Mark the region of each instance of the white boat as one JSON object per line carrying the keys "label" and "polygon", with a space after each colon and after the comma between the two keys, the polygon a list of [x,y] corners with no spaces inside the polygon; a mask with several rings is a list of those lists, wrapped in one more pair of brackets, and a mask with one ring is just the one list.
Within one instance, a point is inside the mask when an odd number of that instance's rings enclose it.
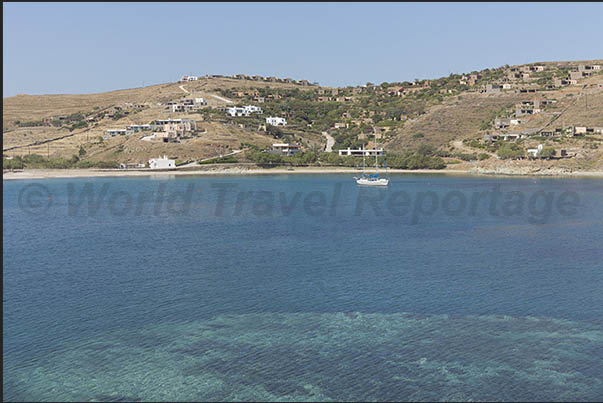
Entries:
{"label": "white boat", "polygon": [[385,178],[376,177],[367,175],[364,175],[360,177],[355,177],[357,184],[361,185],[372,186],[388,186],[389,180]]}
{"label": "white boat", "polygon": [[[357,185],[372,186],[388,186],[389,182],[389,178],[380,178],[378,171],[378,153],[375,146],[375,174],[367,175],[365,171],[365,160],[366,152],[363,152],[363,174],[359,177],[355,177]],[[382,152],[384,164],[385,169],[385,159],[384,152]]]}

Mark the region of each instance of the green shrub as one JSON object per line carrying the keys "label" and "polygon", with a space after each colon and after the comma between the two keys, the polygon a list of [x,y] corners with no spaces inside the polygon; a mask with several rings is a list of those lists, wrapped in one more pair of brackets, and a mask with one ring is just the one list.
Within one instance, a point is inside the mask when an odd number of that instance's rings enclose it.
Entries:
{"label": "green shrub", "polygon": [[497,151],[497,155],[503,160],[508,159],[514,159],[521,158],[525,156],[524,150],[516,144],[507,143],[502,145],[501,145]]}
{"label": "green shrub", "polygon": [[459,159],[463,161],[474,161],[478,159],[478,155],[474,153],[475,154],[458,153],[454,153],[456,154],[452,154],[452,156]]}
{"label": "green shrub", "polygon": [[555,156],[556,155],[556,151],[554,148],[550,147],[546,147],[544,148],[543,148],[539,155],[540,158],[545,158],[547,159]]}
{"label": "green shrub", "polygon": [[9,170],[18,169],[22,169],[24,168],[24,164],[22,159],[20,158],[22,157],[17,156],[16,158],[10,159],[3,158],[3,169],[11,169]]}
{"label": "green shrub", "polygon": [[108,169],[113,168],[119,168],[120,165],[119,162],[115,161],[99,161],[95,163],[94,162],[94,166],[98,168]]}
{"label": "green shrub", "polygon": [[41,121],[29,121],[27,122],[19,122],[18,125],[20,127],[33,127],[44,126],[45,124],[45,122]]}
{"label": "green shrub", "polygon": [[[204,165],[202,164],[207,164],[228,163],[237,163],[238,161],[236,157],[234,156],[228,156],[224,157],[216,157],[218,158],[203,161],[199,161],[198,163]],[[178,165],[178,161],[177,160],[176,165]]]}
{"label": "green shrub", "polygon": [[87,127],[88,127],[88,123],[84,121],[81,121],[74,123],[70,128],[69,130],[72,131],[76,129]]}

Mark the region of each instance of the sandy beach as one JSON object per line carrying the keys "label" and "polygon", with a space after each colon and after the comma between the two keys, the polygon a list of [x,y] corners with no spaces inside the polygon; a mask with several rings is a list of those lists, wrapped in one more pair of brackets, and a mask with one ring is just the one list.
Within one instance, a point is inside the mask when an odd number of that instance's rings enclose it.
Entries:
{"label": "sandy beach", "polygon": [[[111,169],[28,169],[17,171],[3,171],[3,180],[20,180],[66,178],[109,177],[173,176],[236,175],[303,174],[361,174],[360,170],[352,168],[323,167],[269,168],[225,167],[205,167],[197,169],[182,169],[160,170],[141,169],[137,170]],[[417,170],[397,169],[388,169],[389,174],[433,174],[483,176],[532,176],[563,177],[592,177],[603,178],[603,171],[580,171],[570,172],[558,170],[547,170],[535,172],[528,172],[521,170],[487,170],[475,169],[421,169]]]}
{"label": "sandy beach", "polygon": [[[283,168],[265,168],[229,167],[208,167],[197,169],[182,169],[160,170],[141,169],[137,170],[109,169],[27,169],[20,171],[4,171],[3,180],[34,179],[67,178],[94,177],[124,177],[147,176],[158,176],[231,175],[254,175],[277,174],[361,174],[360,170],[352,168],[331,168],[311,167]],[[388,173],[437,174],[470,175],[468,170],[413,170],[389,169]]]}

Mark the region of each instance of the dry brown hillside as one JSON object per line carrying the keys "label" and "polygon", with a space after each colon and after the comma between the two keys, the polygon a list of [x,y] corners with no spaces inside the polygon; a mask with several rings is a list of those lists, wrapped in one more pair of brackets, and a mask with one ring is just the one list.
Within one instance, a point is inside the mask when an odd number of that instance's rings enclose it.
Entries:
{"label": "dry brown hillside", "polygon": [[[5,155],[17,155],[36,154],[67,157],[77,153],[81,145],[87,150],[87,157],[93,160],[116,159],[122,162],[146,161],[152,156],[157,156],[164,153],[179,159],[198,159],[221,154],[225,150],[237,149],[241,143],[249,143],[264,147],[269,146],[275,139],[253,128],[244,129],[222,122],[203,122],[199,114],[173,113],[165,110],[161,103],[195,97],[206,98],[208,108],[230,105],[229,99],[219,95],[215,89],[259,87],[282,88],[305,88],[291,83],[263,82],[225,78],[206,78],[198,81],[183,83],[173,83],[95,94],[71,95],[20,95],[3,99],[3,149]],[[201,134],[193,139],[184,140],[178,144],[164,144],[141,141],[138,136],[119,136],[99,141],[105,130],[122,128],[132,124],[146,124],[157,119],[172,119],[185,118],[198,121]],[[144,109],[131,111],[128,115],[117,120],[105,118],[93,123],[89,127],[70,130],[47,125],[39,127],[20,127],[15,123],[37,121],[52,117],[79,113],[88,115],[127,103],[147,105]]]}
{"label": "dry brown hillside", "polygon": [[[406,122],[402,128],[397,131],[396,137],[386,145],[391,150],[400,151],[410,148],[415,148],[422,144],[430,144],[440,147],[446,145],[453,140],[466,138],[474,136],[478,133],[480,125],[484,120],[488,120],[492,114],[523,99],[519,94],[513,94],[501,96],[489,96],[473,93],[469,93],[447,100],[444,104],[433,106],[423,115],[413,120]],[[413,137],[417,134],[423,134],[424,137],[419,138]]]}
{"label": "dry brown hillside", "polygon": [[[550,89],[553,77],[566,77],[569,70],[576,71],[580,63],[603,64],[601,60],[580,62],[549,62],[518,66],[506,66],[482,71],[482,80],[467,86],[470,73],[433,80],[421,80],[405,85],[404,94],[396,92],[403,84],[368,87],[349,87],[336,89],[291,83],[217,77],[208,77],[185,83],[169,83],[97,94],[67,95],[20,95],[3,99],[3,155],[10,156],[36,154],[69,158],[84,148],[86,159],[100,161],[141,162],[163,154],[181,160],[198,159],[216,156],[238,149],[245,143],[267,148],[280,137],[276,134],[266,132],[262,126],[265,114],[251,119],[230,117],[219,107],[253,104],[271,110],[272,116],[286,116],[289,122],[285,135],[309,148],[320,151],[326,143],[324,131],[336,138],[335,148],[367,146],[360,140],[373,141],[372,134],[383,121],[390,130],[385,136],[385,150],[402,151],[416,149],[422,144],[430,144],[453,153],[483,153],[484,149],[462,140],[482,140],[485,135],[499,135],[515,131],[536,133],[518,141],[524,150],[542,144],[548,147],[571,150],[576,159],[553,162],[579,168],[600,166],[603,136],[543,138],[537,134],[539,129],[578,126],[603,127],[603,69],[568,86]],[[129,125],[144,125],[158,119],[179,119],[191,119],[197,122],[198,130],[191,136],[186,136],[178,143],[145,142],[141,133],[110,137],[106,130],[123,129]],[[520,124],[503,129],[494,128],[494,118],[512,118],[517,104],[537,100],[555,100],[538,113],[521,118]],[[191,98],[204,98],[208,103],[197,112],[173,113],[166,109],[166,103]],[[513,81],[507,78],[512,71],[521,71],[536,65],[545,65],[545,71],[533,73],[534,77]],[[510,83],[513,88],[491,93],[483,89],[488,84]],[[66,124],[49,121],[50,117],[67,116],[80,113],[75,125],[68,119]],[[408,108],[404,117],[391,115],[391,111],[404,109],[404,104],[414,105],[425,104],[425,109]],[[494,151],[489,150],[490,158],[478,164],[501,164]],[[128,114],[110,114],[116,107],[128,109]],[[523,87],[538,88],[535,93],[520,93]],[[412,95],[421,90],[421,97]]]}

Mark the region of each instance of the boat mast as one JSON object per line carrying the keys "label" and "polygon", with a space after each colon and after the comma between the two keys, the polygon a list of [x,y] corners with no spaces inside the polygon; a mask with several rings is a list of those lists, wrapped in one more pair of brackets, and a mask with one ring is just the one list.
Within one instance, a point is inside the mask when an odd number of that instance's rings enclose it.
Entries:
{"label": "boat mast", "polygon": [[378,173],[378,149],[377,136],[375,132],[375,164],[376,173]]}

